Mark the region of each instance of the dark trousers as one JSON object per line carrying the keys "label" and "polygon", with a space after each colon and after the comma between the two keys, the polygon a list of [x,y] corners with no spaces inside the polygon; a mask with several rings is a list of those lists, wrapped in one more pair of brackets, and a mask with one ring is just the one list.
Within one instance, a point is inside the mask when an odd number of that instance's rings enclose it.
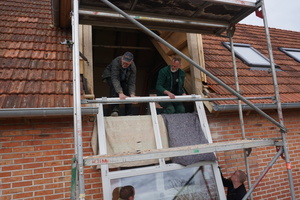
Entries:
{"label": "dark trousers", "polygon": [[159,103],[163,108],[163,112],[161,112],[167,114],[180,113],[185,113],[185,108],[183,103],[181,102],[161,102]]}
{"label": "dark trousers", "polygon": [[[119,97],[119,95],[116,91],[112,83],[111,78],[107,78],[107,82],[110,88],[110,96],[113,97]],[[128,88],[128,83],[127,85],[126,81],[121,81],[120,83],[124,94],[127,96],[130,96]],[[125,115],[131,115],[132,113],[132,104],[125,104]],[[112,112],[116,112],[120,113],[119,110],[119,104],[112,104],[111,107]]]}

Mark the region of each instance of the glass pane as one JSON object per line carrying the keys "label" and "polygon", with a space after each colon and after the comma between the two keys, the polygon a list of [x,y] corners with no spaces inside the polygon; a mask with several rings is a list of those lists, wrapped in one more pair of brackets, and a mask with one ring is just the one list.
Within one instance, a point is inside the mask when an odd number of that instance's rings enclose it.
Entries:
{"label": "glass pane", "polygon": [[235,51],[241,56],[242,56],[245,61],[246,59],[246,62],[256,65],[269,65],[271,64],[256,52],[251,49],[252,48],[239,46],[234,46]]}
{"label": "glass pane", "polygon": [[145,200],[145,199],[162,200],[215,200],[219,199],[215,180],[211,165],[206,166],[196,167],[157,173],[124,178],[111,180],[112,190],[113,196],[113,200],[118,200],[118,193],[119,189],[123,186],[130,185],[135,188],[135,200]]}
{"label": "glass pane", "polygon": [[289,51],[291,50],[287,51],[290,55],[299,60],[300,60],[300,51]]}

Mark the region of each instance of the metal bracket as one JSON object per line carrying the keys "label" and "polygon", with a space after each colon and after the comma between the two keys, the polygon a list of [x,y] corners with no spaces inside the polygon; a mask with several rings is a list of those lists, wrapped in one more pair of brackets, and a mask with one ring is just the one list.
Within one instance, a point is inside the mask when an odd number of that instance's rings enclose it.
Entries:
{"label": "metal bracket", "polygon": [[227,30],[227,34],[226,32],[227,36],[228,37],[233,37],[234,34],[236,29],[235,25],[231,25]]}
{"label": "metal bracket", "polygon": [[246,156],[249,157],[252,151],[252,148],[248,148],[244,149]]}
{"label": "metal bracket", "polygon": [[[284,151],[283,151],[280,156],[282,156],[280,157],[284,160],[286,160],[284,153]],[[276,146],[277,153],[282,147],[280,146]]]}
{"label": "metal bracket", "polygon": [[74,42],[70,40],[66,40],[66,39],[62,42],[61,43],[61,44],[68,45],[69,48],[73,48],[72,47],[74,43]]}

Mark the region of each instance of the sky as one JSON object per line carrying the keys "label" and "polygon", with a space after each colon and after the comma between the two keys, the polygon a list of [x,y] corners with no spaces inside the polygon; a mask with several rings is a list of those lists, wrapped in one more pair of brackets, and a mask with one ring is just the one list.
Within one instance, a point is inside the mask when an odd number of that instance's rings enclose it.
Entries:
{"label": "sky", "polygon": [[[264,0],[265,8],[266,9],[268,26],[271,28],[275,28],[289,30],[296,31],[300,32],[300,0]],[[264,26],[263,21],[264,20],[260,18],[255,15],[255,13],[254,12],[243,20],[239,23],[255,25]],[[256,0],[247,0],[245,1],[256,2]]]}

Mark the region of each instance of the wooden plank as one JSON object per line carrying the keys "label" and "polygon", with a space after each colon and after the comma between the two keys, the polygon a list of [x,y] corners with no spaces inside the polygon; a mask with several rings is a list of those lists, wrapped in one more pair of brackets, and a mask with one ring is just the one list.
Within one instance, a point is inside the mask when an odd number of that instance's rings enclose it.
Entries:
{"label": "wooden plank", "polygon": [[155,39],[151,39],[151,43],[152,42],[156,49],[160,54],[166,63],[171,63],[171,61],[172,57],[167,55],[166,52],[166,47],[162,44],[156,40]]}
{"label": "wooden plank", "polygon": [[[203,45],[202,35],[201,34],[197,34],[198,52],[199,50],[199,62],[201,67],[205,69],[205,59]],[[201,78],[202,82],[207,82],[207,77],[205,73],[201,72]]]}
{"label": "wooden plank", "polygon": [[[173,34],[166,39],[165,40],[170,44],[180,51],[185,47],[186,47],[187,42],[186,39],[186,33],[182,32],[173,32]],[[173,51],[174,50],[169,49],[166,53],[167,53],[167,55],[171,56],[175,54]]]}
{"label": "wooden plank", "polygon": [[116,163],[128,162],[141,160],[154,159],[191,155],[201,154],[206,153],[224,151],[241,149],[248,148],[260,147],[264,146],[268,146],[283,145],[273,140],[236,140],[234,141],[230,141],[222,142],[207,144],[203,144],[188,146],[172,148],[164,149],[160,149],[144,151],[138,154],[134,153],[129,153],[109,155],[100,155],[96,156],[84,157],[84,166],[102,165]]}
{"label": "wooden plank", "polygon": [[93,87],[94,89],[93,82],[93,63],[92,44],[92,26],[88,25],[79,25],[80,45],[80,52],[87,58],[88,62],[88,63],[81,58],[80,59],[81,72],[87,80],[87,84],[88,90],[90,93],[88,95],[94,96]]}
{"label": "wooden plank", "polygon": [[[204,54],[202,40],[202,36],[199,34],[187,34],[187,43],[189,51],[190,56],[193,60],[194,61],[203,68],[205,68]],[[201,91],[203,91],[203,87],[202,82],[206,80],[206,77],[204,73],[203,73],[197,68],[195,66],[189,65],[192,78],[192,83],[194,94],[200,94]]]}
{"label": "wooden plank", "polygon": [[[181,69],[185,71],[186,72],[190,71],[189,65],[190,65],[188,61],[184,59],[182,59],[182,64]],[[181,52],[187,56],[189,56],[189,53],[188,48],[186,45],[182,50],[181,48]]]}

